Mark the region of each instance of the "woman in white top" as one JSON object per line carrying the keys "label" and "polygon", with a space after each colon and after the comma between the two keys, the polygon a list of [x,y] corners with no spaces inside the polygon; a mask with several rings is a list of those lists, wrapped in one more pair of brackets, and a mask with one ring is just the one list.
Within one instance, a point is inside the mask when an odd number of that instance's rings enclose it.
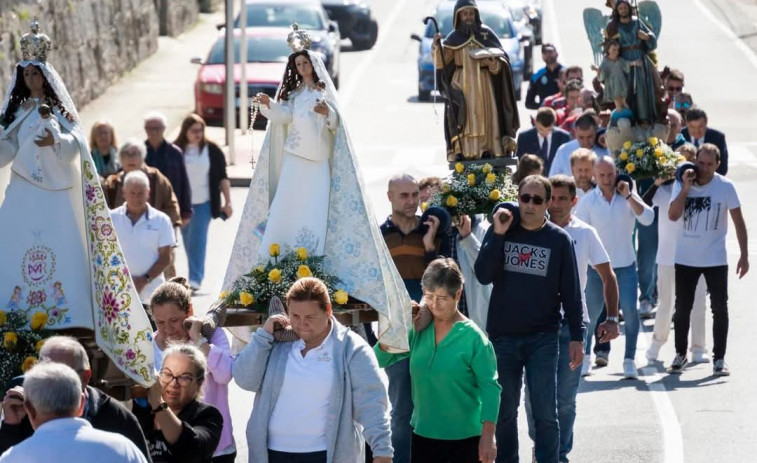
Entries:
{"label": "woman in white top", "polygon": [[[230,184],[226,172],[225,156],[219,147],[206,139],[204,131],[207,123],[199,116],[193,113],[183,120],[179,134],[174,143],[183,151],[186,169],[190,184],[193,214],[191,221],[181,229],[189,266],[189,284],[194,291],[200,288],[204,275],[208,230],[211,219],[220,218],[225,220],[232,215],[230,192]],[[224,199],[223,206],[221,206],[221,192]]]}

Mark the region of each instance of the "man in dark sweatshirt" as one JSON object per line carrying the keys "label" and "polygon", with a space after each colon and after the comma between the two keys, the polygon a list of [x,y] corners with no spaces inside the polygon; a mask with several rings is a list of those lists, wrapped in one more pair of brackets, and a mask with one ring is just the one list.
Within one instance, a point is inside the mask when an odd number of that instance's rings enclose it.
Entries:
{"label": "man in dark sweatshirt", "polygon": [[551,183],[543,176],[531,175],[519,184],[519,223],[513,227],[513,214],[505,208],[496,209],[493,224],[485,237],[475,265],[476,276],[481,284],[494,284],[489,309],[487,328],[497,356],[499,381],[502,388],[501,402],[496,434],[499,450],[496,463],[515,463],[519,461],[518,446],[517,414],[524,368],[535,425],[535,458],[541,463],[558,463],[559,429],[556,406],[556,373],[558,357],[558,343],[562,317],[560,309],[562,305],[569,328],[571,340],[569,346],[572,369],[580,368],[583,360],[583,333],[582,306],[574,248],[570,237],[564,230],[545,219],[551,196]]}

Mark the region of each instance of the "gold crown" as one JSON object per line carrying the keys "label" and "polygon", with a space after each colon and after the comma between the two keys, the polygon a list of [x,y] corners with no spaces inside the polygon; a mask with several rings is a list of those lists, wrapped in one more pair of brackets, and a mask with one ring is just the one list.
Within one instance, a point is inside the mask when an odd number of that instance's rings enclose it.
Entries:
{"label": "gold crown", "polygon": [[22,54],[22,59],[25,61],[31,61],[46,62],[48,51],[52,49],[52,41],[47,35],[39,33],[40,26],[36,17],[30,22],[30,32],[23,35],[20,41],[20,47]]}
{"label": "gold crown", "polygon": [[287,41],[288,44],[293,53],[298,52],[304,50],[309,50],[312,42],[308,34],[305,30],[301,30],[296,22],[292,26],[292,31],[288,34]]}

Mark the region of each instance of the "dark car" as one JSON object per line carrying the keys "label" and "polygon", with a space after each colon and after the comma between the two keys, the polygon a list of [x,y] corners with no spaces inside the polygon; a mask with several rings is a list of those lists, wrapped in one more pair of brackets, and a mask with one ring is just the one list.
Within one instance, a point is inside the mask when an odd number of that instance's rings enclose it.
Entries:
{"label": "dark car", "polygon": [[378,24],[376,20],[372,18],[370,6],[368,0],[322,0],[322,3],[330,18],[338,22],[341,38],[350,38],[354,49],[359,50],[364,50],[371,49],[376,43],[378,36]]}
{"label": "dark car", "polygon": [[[316,0],[247,0],[246,5],[247,16],[246,27],[252,29],[266,28],[270,27],[279,28],[289,28],[295,21],[301,29],[306,30],[312,41],[311,50],[319,53],[337,89],[339,85],[340,55],[340,36],[339,27],[335,21],[330,20],[322,5]],[[235,29],[239,27],[239,17],[237,17],[234,24]]]}

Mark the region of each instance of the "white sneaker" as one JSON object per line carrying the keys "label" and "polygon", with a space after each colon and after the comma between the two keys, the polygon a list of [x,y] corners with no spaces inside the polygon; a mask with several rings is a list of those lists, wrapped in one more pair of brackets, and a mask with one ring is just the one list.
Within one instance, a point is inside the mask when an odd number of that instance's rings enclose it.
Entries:
{"label": "white sneaker", "polygon": [[708,363],[710,362],[710,358],[707,352],[698,350],[692,353],[692,358],[691,363],[696,364],[704,363]]}
{"label": "white sneaker", "polygon": [[653,363],[657,361],[659,353],[661,346],[659,343],[653,341],[646,352],[646,358],[649,363]]}
{"label": "white sneaker", "polygon": [[581,376],[583,377],[590,376],[591,374],[591,370],[592,360],[591,355],[588,355],[584,357],[582,366],[581,371]]}
{"label": "white sneaker", "polygon": [[636,366],[634,359],[624,359],[623,366],[623,371],[624,379],[638,379],[638,374]]}
{"label": "white sneaker", "polygon": [[649,319],[653,318],[652,315],[654,307],[651,302],[647,301],[642,301],[639,306],[638,312],[641,319]]}

